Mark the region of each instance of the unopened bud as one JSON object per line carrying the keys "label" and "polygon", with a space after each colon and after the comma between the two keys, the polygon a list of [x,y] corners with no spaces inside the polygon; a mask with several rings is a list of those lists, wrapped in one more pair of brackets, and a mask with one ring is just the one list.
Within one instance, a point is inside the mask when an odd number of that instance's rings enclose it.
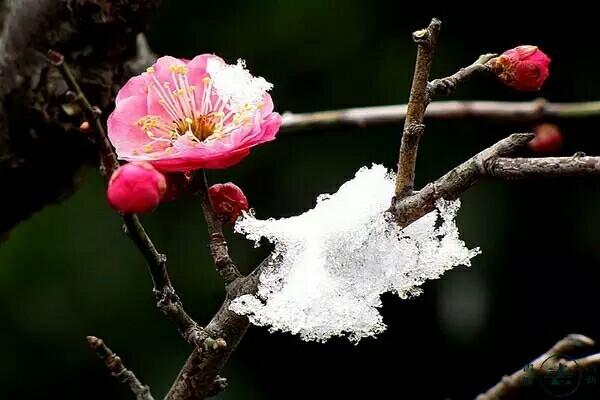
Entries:
{"label": "unopened bud", "polygon": [[248,200],[240,188],[231,182],[221,184],[215,184],[209,188],[208,193],[210,201],[216,214],[222,217],[229,222],[233,223],[241,216],[243,211],[247,211],[249,207]]}
{"label": "unopened bud", "polygon": [[489,61],[488,65],[504,84],[515,89],[525,91],[535,91],[539,90],[546,79],[549,75],[549,70],[550,58],[536,46],[524,45],[508,50],[499,56]]}
{"label": "unopened bud", "polygon": [[153,167],[150,163],[144,162],[132,162],[122,166],[115,171],[110,179],[107,192],[107,198],[110,206],[122,213],[146,213],[151,211],[158,206],[166,189],[166,181],[164,176]]}
{"label": "unopened bud", "polygon": [[561,148],[563,140],[561,131],[555,124],[545,123],[544,124],[540,124],[534,127],[533,131],[536,137],[528,143],[529,148],[536,153],[547,154],[552,154],[557,152]]}

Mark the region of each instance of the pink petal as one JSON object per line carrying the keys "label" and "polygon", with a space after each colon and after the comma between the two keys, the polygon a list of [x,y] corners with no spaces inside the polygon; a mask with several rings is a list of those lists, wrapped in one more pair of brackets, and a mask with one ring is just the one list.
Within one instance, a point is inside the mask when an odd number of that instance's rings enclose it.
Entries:
{"label": "pink petal", "polygon": [[271,97],[269,93],[265,93],[265,94],[262,101],[263,105],[260,111],[263,118],[272,113],[274,109],[274,105]]}
{"label": "pink petal", "polygon": [[170,82],[173,88],[172,72],[168,69],[173,65],[178,66],[185,66],[185,63],[179,59],[169,56],[164,56],[159,58],[153,66],[154,73],[159,82]]}
{"label": "pink petal", "polygon": [[221,62],[221,63],[225,63],[223,59],[213,54],[203,54],[193,58],[187,65],[189,72],[190,77],[200,76],[206,73],[207,61],[212,58],[217,60]]}
{"label": "pink petal", "polygon": [[271,113],[265,120],[261,126],[263,132],[262,141],[269,141],[274,140],[277,133],[281,127],[282,119],[281,115],[277,113]]}
{"label": "pink petal", "polygon": [[116,151],[120,158],[124,158],[131,154],[133,150],[139,151],[143,146],[149,142],[149,138],[147,136],[136,123],[141,118],[147,115],[146,97],[142,96],[133,96],[122,99],[117,105],[115,109],[108,118],[107,123],[108,136]]}
{"label": "pink petal", "polygon": [[126,98],[133,96],[141,95],[145,96],[146,94],[145,90],[147,87],[148,81],[147,73],[143,73],[143,74],[130,78],[122,88],[118,91],[115,101],[115,105]]}
{"label": "pink petal", "polygon": [[200,156],[200,152],[195,152],[191,150],[184,154],[180,154],[176,157],[168,158],[161,158],[151,161],[154,167],[161,171],[169,172],[182,171],[188,171],[205,168],[210,169],[217,169],[226,168],[237,163],[249,154],[249,149],[243,148],[227,153],[203,153],[203,156]]}

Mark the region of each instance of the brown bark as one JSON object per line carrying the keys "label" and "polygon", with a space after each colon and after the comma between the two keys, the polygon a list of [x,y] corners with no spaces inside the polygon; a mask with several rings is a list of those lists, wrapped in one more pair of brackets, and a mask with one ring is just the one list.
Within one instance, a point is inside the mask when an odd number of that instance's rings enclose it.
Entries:
{"label": "brown bark", "polygon": [[81,111],[66,95],[67,87],[59,72],[48,64],[44,56],[49,49],[54,49],[65,55],[84,91],[92,103],[106,112],[110,109],[114,94],[125,78],[125,64],[136,56],[138,33],[147,30],[149,13],[159,0],[21,0],[10,2],[3,24],[4,28],[0,44],[0,181],[2,185],[0,200],[0,237],[5,236],[18,223],[48,204],[59,202],[72,193],[79,180],[82,166],[89,162],[97,162],[96,152],[90,140],[77,130],[83,119]]}

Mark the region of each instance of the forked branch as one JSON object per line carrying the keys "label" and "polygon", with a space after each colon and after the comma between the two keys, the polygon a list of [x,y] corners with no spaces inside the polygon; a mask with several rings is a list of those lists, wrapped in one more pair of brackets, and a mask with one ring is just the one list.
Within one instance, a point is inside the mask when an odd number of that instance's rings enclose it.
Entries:
{"label": "forked branch", "polygon": [[[591,366],[600,364],[600,354],[595,354],[581,358],[561,362],[561,356],[568,356],[576,350],[583,348],[588,348],[594,345],[594,341],[586,336],[577,334],[571,334],[562,339],[555,344],[546,352],[534,360],[525,368],[518,370],[512,374],[504,376],[499,382],[485,392],[477,396],[476,400],[491,400],[504,399],[516,393],[532,382],[536,375],[542,375],[552,369],[556,370],[558,364],[562,364],[570,370],[583,370]],[[545,365],[550,362],[553,365]],[[542,364],[544,364],[544,370],[542,370]]]}
{"label": "forked branch", "polygon": [[[154,286],[153,291],[157,302],[157,306],[164,315],[173,322],[186,341],[198,346],[202,345],[207,336],[192,318],[186,312],[171,283],[166,265],[167,259],[165,255],[158,251],[136,214],[122,214],[124,230],[134,243],[146,261]],[[74,99],[81,108],[86,118],[90,121],[95,140],[100,156],[100,171],[107,182],[119,165],[118,161],[100,119],[100,113],[98,109],[92,106],[79,86],[70,69],[66,63],[62,55],[54,51],[49,51],[48,56],[50,62],[58,68],[68,86],[76,94]]]}

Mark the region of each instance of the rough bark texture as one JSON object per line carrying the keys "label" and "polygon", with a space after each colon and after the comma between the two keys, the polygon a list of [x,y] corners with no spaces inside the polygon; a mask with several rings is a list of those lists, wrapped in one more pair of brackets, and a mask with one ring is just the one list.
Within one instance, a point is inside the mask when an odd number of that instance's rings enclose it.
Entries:
{"label": "rough bark texture", "polygon": [[419,141],[424,131],[423,123],[425,112],[430,100],[428,89],[428,81],[438,34],[441,26],[441,21],[434,18],[426,29],[419,30],[413,33],[413,39],[418,46],[415,68],[409,99],[400,150],[395,192],[397,198],[403,198],[413,193],[416,160]]}
{"label": "rough bark texture", "polygon": [[268,257],[255,269],[253,273],[245,277],[240,277],[228,285],[227,296],[220,309],[204,330],[213,338],[223,338],[227,344],[225,347],[211,351],[196,349],[190,355],[164,400],[182,400],[203,399],[214,394],[213,390],[216,378],[239,343],[248,329],[250,323],[246,316],[241,316],[229,310],[229,306],[232,300],[242,295],[256,293],[260,274],[273,262],[277,262],[272,257]]}
{"label": "rough bark texture", "polygon": [[2,185],[0,200],[0,237],[6,237],[11,228],[48,204],[55,203],[72,193],[76,185],[81,167],[87,162],[96,160],[96,153],[90,140],[77,130],[83,119],[80,109],[66,95],[67,87],[59,72],[47,63],[45,55],[48,49],[54,49],[65,55],[84,91],[92,103],[107,112],[116,90],[123,82],[125,75],[124,64],[136,56],[137,34],[147,29],[149,13],[159,0],[15,0],[8,2],[0,42],[0,181]]}
{"label": "rough bark texture", "polygon": [[112,376],[120,380],[123,384],[127,385],[135,396],[137,400],[154,400],[149,387],[141,382],[132,371],[126,368],[120,357],[113,353],[111,349],[105,344],[103,340],[93,336],[88,336],[87,339],[89,347],[104,361],[106,367]]}

